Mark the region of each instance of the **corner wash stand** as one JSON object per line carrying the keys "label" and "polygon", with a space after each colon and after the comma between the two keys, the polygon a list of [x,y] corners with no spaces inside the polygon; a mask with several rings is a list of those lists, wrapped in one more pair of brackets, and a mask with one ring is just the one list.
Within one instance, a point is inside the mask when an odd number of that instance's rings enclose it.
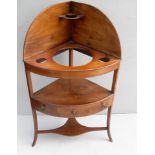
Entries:
{"label": "corner wash stand", "polygon": [[[117,78],[121,56],[121,52],[119,39],[116,30],[108,18],[100,11],[94,7],[86,4],[74,2],[71,1],[55,5],[48,8],[37,16],[31,25],[27,33],[24,46],[24,60],[27,82],[33,116],[34,122],[34,140],[32,146],[34,146],[36,142],[38,134],[50,133],[63,134],[61,135],[72,136],[79,135],[91,131],[106,130],[110,141],[113,141],[110,132],[110,116],[114,97]],[[37,111],[54,116],[68,118],[67,122],[59,128],[47,130],[39,130],[37,120]],[[106,127],[87,127],[80,124],[76,119],[76,117],[81,117],[91,115],[103,110],[108,108],[107,117],[107,123]],[[31,72],[48,77],[58,78],[56,81],[46,86],[37,92],[33,92],[31,77]],[[85,78],[101,75],[113,71],[113,77],[111,91],[94,83]],[[79,66],[74,66],[74,59],[73,61],[74,50],[92,57],[92,61],[85,65]],[[68,50],[69,62],[68,67],[57,63],[53,58],[57,55]]]}

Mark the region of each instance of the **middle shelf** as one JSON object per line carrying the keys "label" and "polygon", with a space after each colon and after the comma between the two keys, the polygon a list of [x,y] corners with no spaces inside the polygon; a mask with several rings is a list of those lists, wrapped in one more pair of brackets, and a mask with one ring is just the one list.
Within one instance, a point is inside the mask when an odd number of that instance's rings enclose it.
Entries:
{"label": "middle shelf", "polygon": [[56,116],[65,117],[77,117],[89,115],[100,111],[108,107],[112,104],[113,96],[113,95],[110,91],[105,88],[98,85],[88,80],[84,79],[59,79],[54,82],[34,93],[31,97],[33,101],[33,105],[38,111],[42,112]]}

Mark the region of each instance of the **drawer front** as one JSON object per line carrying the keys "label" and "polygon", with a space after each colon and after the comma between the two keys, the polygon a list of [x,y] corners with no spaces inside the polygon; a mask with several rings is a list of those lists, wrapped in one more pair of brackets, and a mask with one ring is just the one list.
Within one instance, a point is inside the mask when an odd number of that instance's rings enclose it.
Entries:
{"label": "drawer front", "polygon": [[82,105],[58,105],[41,103],[35,100],[32,100],[32,107],[39,111],[49,115],[61,117],[65,117],[70,118],[86,116],[94,114],[103,110],[112,105],[113,99],[113,95],[110,96],[101,101],[96,102]]}

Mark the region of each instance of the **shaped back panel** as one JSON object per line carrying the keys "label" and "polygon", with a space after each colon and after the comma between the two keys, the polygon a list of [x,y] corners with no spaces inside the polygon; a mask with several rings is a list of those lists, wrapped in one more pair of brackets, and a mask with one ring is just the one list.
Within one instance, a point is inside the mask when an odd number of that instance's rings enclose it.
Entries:
{"label": "shaped back panel", "polygon": [[62,3],[58,4],[48,8],[44,11],[38,15],[31,25],[27,33],[26,40],[25,38],[24,53],[24,59],[28,58],[36,54],[42,53],[44,51],[50,48],[52,48],[54,47],[70,40],[70,22],[67,20],[60,20],[59,15],[63,14],[67,14],[69,11],[70,10],[69,3]]}
{"label": "shaped back panel", "polygon": [[[38,15],[31,25],[27,33],[24,46],[24,60],[30,57],[38,54],[62,44],[71,40],[75,42],[89,47],[97,50],[114,56],[121,59],[121,52],[119,39],[116,31],[114,27],[110,21],[102,12],[95,8],[89,5],[81,3],[73,2],[67,2],[65,3],[61,3],[50,7]],[[69,19],[62,18],[59,16],[65,15],[71,13],[84,16],[82,18],[73,20]]]}
{"label": "shaped back panel", "polygon": [[76,42],[81,44],[95,49],[101,51],[103,51],[108,54],[121,58],[121,51],[119,39],[116,31],[114,27],[108,18],[100,11],[94,7],[85,4],[72,2],[72,7],[73,7],[72,11],[76,14],[79,14],[84,15],[84,18],[79,20],[74,20],[73,23],[73,40]]}

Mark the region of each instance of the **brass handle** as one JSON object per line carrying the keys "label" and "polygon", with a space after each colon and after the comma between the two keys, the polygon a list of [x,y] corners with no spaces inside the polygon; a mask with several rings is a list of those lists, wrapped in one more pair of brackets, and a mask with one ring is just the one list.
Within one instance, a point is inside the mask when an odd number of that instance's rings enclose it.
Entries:
{"label": "brass handle", "polygon": [[46,105],[44,104],[42,105],[41,106],[41,110],[45,110]]}

